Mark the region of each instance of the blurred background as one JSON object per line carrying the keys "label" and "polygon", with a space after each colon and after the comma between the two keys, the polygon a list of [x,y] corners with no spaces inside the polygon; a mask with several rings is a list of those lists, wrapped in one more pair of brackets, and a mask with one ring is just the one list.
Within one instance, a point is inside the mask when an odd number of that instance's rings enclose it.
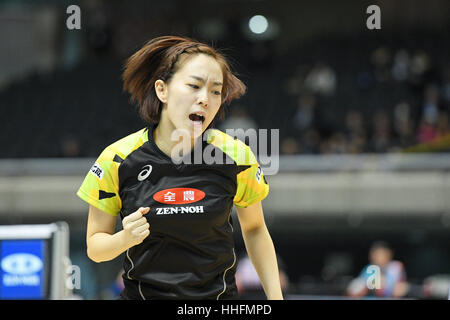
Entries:
{"label": "blurred background", "polygon": [[[0,208],[0,225],[48,223],[65,220],[70,226],[70,260],[81,269],[81,287],[73,292],[79,299],[109,299],[115,295],[123,257],[99,265],[87,259],[85,239],[88,206],[75,193],[95,159],[107,145],[145,126],[122,87],[121,74],[125,59],[153,37],[171,34],[190,36],[219,48],[227,55],[235,71],[248,87],[247,95],[228,107],[225,119],[217,124],[219,128],[279,129],[279,151],[270,155],[279,157],[279,173],[266,177],[272,190],[263,203],[266,219],[282,265],[286,297],[291,299],[314,298],[348,298],[350,285],[369,262],[369,249],[375,241],[382,240],[390,244],[394,259],[403,263],[403,279],[408,284],[401,298],[426,299],[448,299],[450,278],[450,139],[449,118],[450,104],[450,5],[449,0],[291,1],[238,0],[150,1],[0,0]],[[70,4],[80,6],[81,29],[68,30],[65,22],[71,14],[65,11]],[[368,6],[375,4],[381,9],[381,29],[367,29]],[[243,260],[244,247],[236,217],[235,242]],[[258,288],[254,281],[239,280],[244,293],[245,286]]]}

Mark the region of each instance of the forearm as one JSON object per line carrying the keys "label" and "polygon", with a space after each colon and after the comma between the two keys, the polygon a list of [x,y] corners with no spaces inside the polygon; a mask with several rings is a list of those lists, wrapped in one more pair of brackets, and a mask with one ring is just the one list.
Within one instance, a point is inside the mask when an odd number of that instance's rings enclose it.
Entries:
{"label": "forearm", "polygon": [[257,272],[264,290],[268,299],[271,300],[283,299],[279,276],[279,272],[275,250],[272,240],[265,224],[252,230],[243,232],[243,237],[248,255],[254,266]]}
{"label": "forearm", "polygon": [[92,260],[96,262],[101,262],[108,261],[112,260],[127,250],[129,247],[124,239],[123,232],[123,230],[113,234],[103,233],[101,232],[93,234],[87,241],[87,251],[88,257]]}

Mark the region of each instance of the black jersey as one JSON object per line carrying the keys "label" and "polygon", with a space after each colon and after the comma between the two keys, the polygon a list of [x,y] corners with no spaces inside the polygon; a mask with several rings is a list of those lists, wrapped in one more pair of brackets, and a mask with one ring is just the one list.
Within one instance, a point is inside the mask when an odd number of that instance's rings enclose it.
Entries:
{"label": "black jersey", "polygon": [[[125,255],[123,276],[128,297],[139,299],[221,299],[236,295],[235,273],[236,264],[231,213],[233,204],[242,208],[264,199],[269,191],[269,186],[250,148],[242,142],[218,130],[213,129],[206,132],[204,141],[196,146],[189,156],[191,161],[176,163],[159,149],[153,139],[153,125],[113,143],[103,151],[87,175],[77,194],[82,199],[106,213],[116,216],[120,213],[122,219],[142,207],[151,207],[145,216],[150,225],[150,235],[140,244],[128,249]],[[201,163],[194,162],[195,148],[201,148],[202,152],[223,159],[214,163],[201,159]]]}

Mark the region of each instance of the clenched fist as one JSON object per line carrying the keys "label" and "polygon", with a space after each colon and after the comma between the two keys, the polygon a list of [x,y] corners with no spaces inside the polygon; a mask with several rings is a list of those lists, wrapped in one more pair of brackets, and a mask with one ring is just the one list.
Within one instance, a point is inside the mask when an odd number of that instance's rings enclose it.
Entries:
{"label": "clenched fist", "polygon": [[124,237],[128,247],[131,247],[140,244],[150,233],[149,227],[150,226],[146,219],[143,215],[149,212],[150,208],[148,207],[142,207],[133,213],[125,217],[122,222],[124,233]]}

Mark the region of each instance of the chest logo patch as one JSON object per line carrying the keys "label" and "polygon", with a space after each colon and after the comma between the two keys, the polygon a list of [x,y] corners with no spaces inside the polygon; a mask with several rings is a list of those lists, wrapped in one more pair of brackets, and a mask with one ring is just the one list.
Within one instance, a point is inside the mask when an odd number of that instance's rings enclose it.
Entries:
{"label": "chest logo patch", "polygon": [[152,171],[152,166],[150,165],[146,165],[141,168],[144,169],[140,172],[137,178],[140,181],[142,181],[148,178],[148,177]]}
{"label": "chest logo patch", "polygon": [[196,202],[201,200],[205,197],[205,193],[199,189],[189,188],[172,188],[168,189],[162,190],[154,194],[153,199],[158,202],[166,204],[187,204]]}

